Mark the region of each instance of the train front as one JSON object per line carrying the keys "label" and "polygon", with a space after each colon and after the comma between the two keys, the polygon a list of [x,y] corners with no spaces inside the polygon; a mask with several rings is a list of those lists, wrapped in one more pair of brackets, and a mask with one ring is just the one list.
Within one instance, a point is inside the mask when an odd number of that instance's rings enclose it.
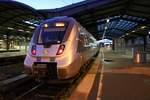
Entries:
{"label": "train front", "polygon": [[30,45],[29,50],[24,62],[25,67],[25,71],[29,74],[36,78],[40,78],[57,79],[66,79],[70,77],[69,71],[68,68],[69,66],[72,62],[74,58],[74,50],[76,49],[69,49],[72,48],[72,40],[70,41],[68,40],[70,35],[72,31],[71,30],[73,26],[72,25],[71,26],[69,21],[63,20],[60,19],[48,20],[41,24],[35,31],[33,35],[29,47]]}

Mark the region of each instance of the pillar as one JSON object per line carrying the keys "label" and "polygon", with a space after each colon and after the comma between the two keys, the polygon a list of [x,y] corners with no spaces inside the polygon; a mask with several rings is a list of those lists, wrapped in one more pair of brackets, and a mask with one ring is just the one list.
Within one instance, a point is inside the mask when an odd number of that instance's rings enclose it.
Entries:
{"label": "pillar", "polygon": [[27,47],[28,45],[27,46],[28,42],[27,44],[28,39],[27,41],[27,36],[25,36],[25,52],[27,52]]}
{"label": "pillar", "polygon": [[115,40],[113,38],[112,42],[113,40],[112,46],[112,50],[115,51]]}
{"label": "pillar", "polygon": [[146,51],[147,41],[147,37],[145,36],[143,36],[143,40],[144,44],[143,45],[144,51]]}
{"label": "pillar", "polygon": [[9,51],[9,36],[7,32],[6,37],[6,51]]}

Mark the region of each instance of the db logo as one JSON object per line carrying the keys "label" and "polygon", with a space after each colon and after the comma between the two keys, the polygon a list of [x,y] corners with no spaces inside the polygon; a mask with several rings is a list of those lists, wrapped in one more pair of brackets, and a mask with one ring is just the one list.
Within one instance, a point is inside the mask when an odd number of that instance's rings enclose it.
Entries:
{"label": "db logo", "polygon": [[44,52],[45,56],[46,55],[49,53],[48,49],[45,49]]}

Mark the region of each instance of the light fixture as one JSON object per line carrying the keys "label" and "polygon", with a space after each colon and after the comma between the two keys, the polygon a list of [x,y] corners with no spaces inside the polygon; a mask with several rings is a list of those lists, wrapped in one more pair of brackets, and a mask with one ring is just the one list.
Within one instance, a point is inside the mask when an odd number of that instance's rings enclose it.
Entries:
{"label": "light fixture", "polygon": [[129,35],[129,33],[126,33],[126,35]]}
{"label": "light fixture", "polygon": [[25,23],[30,25],[39,26],[35,23],[33,23],[37,21],[32,22],[30,21],[22,21]]}
{"label": "light fixture", "polygon": [[44,28],[48,28],[48,24],[44,24]]}
{"label": "light fixture", "polygon": [[58,27],[64,27],[65,25],[65,23],[63,22],[59,22],[55,23],[55,26]]}
{"label": "light fixture", "polygon": [[126,36],[124,35],[123,35],[122,38]]}
{"label": "light fixture", "polygon": [[26,31],[26,33],[30,33],[30,31]]}
{"label": "light fixture", "polygon": [[35,27],[31,26],[28,27],[31,29],[35,29]]}
{"label": "light fixture", "polygon": [[11,27],[7,27],[7,29],[11,30],[15,29]]}
{"label": "light fixture", "polygon": [[142,29],[146,28],[146,26],[141,26],[141,30]]}
{"label": "light fixture", "polygon": [[7,35],[3,35],[3,37],[7,37]]}
{"label": "light fixture", "polygon": [[18,31],[23,32],[25,31],[21,29],[17,29],[19,30]]}
{"label": "light fixture", "polygon": [[107,25],[106,27],[105,25],[105,30],[108,29]]}
{"label": "light fixture", "polygon": [[109,17],[106,22],[108,23],[110,21]]}

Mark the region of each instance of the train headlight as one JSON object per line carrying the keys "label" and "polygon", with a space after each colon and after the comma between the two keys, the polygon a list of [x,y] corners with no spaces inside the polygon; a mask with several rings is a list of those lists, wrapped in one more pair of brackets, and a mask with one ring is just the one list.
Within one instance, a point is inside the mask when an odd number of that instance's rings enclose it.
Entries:
{"label": "train headlight", "polygon": [[32,55],[36,55],[36,47],[37,46],[33,45],[31,51]]}
{"label": "train headlight", "polygon": [[44,24],[44,28],[48,28],[48,24]]}
{"label": "train headlight", "polygon": [[55,26],[58,27],[64,27],[65,25],[65,23],[63,22],[59,22],[55,23]]}
{"label": "train headlight", "polygon": [[65,45],[60,45],[58,49],[57,54],[58,55],[62,54],[65,48]]}

